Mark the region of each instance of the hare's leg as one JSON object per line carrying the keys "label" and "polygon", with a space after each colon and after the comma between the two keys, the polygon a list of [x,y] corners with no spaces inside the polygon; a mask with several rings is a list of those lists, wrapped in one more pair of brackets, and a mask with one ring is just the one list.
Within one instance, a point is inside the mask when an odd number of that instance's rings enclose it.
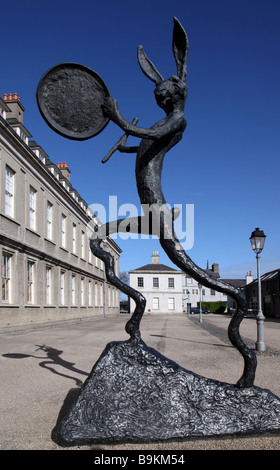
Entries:
{"label": "hare's leg", "polygon": [[118,231],[122,231],[134,233],[140,233],[141,223],[143,217],[137,217],[131,218],[122,219],[105,224],[98,228],[98,231],[93,234],[90,242],[90,246],[92,253],[104,262],[106,277],[109,282],[134,300],[136,304],[136,306],[132,316],[126,325],[126,331],[133,337],[140,337],[140,322],[144,313],[146,302],[145,297],[139,292],[123,282],[115,275],[115,264],[114,257],[102,247],[102,241],[106,239],[106,237],[113,233],[117,233]]}
{"label": "hare's leg", "polygon": [[93,254],[99,258],[104,262],[105,266],[106,277],[109,282],[116,287],[133,299],[136,303],[136,307],[132,317],[126,326],[127,333],[134,337],[140,337],[139,325],[145,309],[146,301],[142,294],[129,286],[123,282],[116,276],[115,271],[115,261],[113,256],[108,252],[104,250],[101,246],[102,240],[97,238],[90,241],[90,247]]}
{"label": "hare's leg", "polygon": [[243,319],[246,312],[246,299],[244,293],[240,290],[231,285],[226,283],[220,279],[215,278],[197,266],[187,255],[180,244],[174,232],[173,227],[165,227],[164,232],[165,236],[160,238],[160,243],[172,262],[185,272],[190,275],[204,286],[212,288],[220,292],[227,294],[235,300],[237,307],[228,328],[228,335],[231,342],[238,350],[244,359],[244,370],[242,375],[236,385],[240,388],[245,388],[253,386],[257,364],[256,356],[254,351],[246,346],[240,335],[239,328],[240,324]]}

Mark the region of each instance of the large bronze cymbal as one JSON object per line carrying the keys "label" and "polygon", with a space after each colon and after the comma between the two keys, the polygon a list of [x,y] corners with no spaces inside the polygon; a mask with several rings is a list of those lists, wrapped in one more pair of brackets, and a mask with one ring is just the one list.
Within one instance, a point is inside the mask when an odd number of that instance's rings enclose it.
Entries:
{"label": "large bronze cymbal", "polygon": [[91,138],[101,132],[109,122],[109,118],[105,117],[102,110],[102,106],[106,97],[110,96],[107,86],[96,72],[82,65],[73,63],[61,63],[48,70],[43,76],[38,84],[36,96],[39,109],[43,117],[49,126],[55,131],[61,135],[70,139],[79,140],[83,140]]}

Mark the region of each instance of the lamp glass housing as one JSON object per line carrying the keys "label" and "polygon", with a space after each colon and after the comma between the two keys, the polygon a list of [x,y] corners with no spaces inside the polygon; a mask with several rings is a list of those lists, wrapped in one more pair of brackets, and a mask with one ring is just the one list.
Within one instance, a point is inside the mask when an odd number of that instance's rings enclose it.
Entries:
{"label": "lamp glass housing", "polygon": [[266,236],[263,231],[258,228],[256,228],[255,231],[253,231],[251,235],[250,240],[252,247],[253,251],[258,254],[259,252],[260,254],[263,249]]}

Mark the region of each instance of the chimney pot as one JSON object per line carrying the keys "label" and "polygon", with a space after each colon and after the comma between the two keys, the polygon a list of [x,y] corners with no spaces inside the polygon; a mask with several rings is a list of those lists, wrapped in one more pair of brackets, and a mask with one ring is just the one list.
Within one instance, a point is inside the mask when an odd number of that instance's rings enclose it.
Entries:
{"label": "chimney pot", "polygon": [[70,174],[71,172],[69,168],[67,163],[66,162],[62,162],[57,165],[60,169],[64,177],[66,177],[70,182]]}
{"label": "chimney pot", "polygon": [[12,93],[9,93],[9,100],[12,100],[13,98],[13,97]]}
{"label": "chimney pot", "polygon": [[4,100],[5,102],[8,98],[8,96],[5,92],[4,96]]}
{"label": "chimney pot", "polygon": [[158,251],[153,251],[152,254],[152,264],[159,264],[159,256]]}

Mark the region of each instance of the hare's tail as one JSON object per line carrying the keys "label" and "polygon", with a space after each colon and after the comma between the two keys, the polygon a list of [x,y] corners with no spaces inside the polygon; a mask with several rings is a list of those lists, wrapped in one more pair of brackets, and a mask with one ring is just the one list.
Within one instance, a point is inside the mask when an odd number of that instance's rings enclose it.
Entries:
{"label": "hare's tail", "polygon": [[236,303],[236,309],[228,328],[228,335],[231,342],[238,350],[244,359],[244,370],[242,375],[236,385],[240,388],[245,388],[253,386],[255,377],[255,373],[257,365],[257,359],[254,351],[246,346],[240,335],[239,328],[240,324],[243,319],[246,312],[246,299],[244,293],[239,289],[234,286],[212,276],[202,269],[197,266],[187,255],[174,233],[168,238],[161,238],[160,241],[162,247],[173,263],[204,286],[229,295]]}

